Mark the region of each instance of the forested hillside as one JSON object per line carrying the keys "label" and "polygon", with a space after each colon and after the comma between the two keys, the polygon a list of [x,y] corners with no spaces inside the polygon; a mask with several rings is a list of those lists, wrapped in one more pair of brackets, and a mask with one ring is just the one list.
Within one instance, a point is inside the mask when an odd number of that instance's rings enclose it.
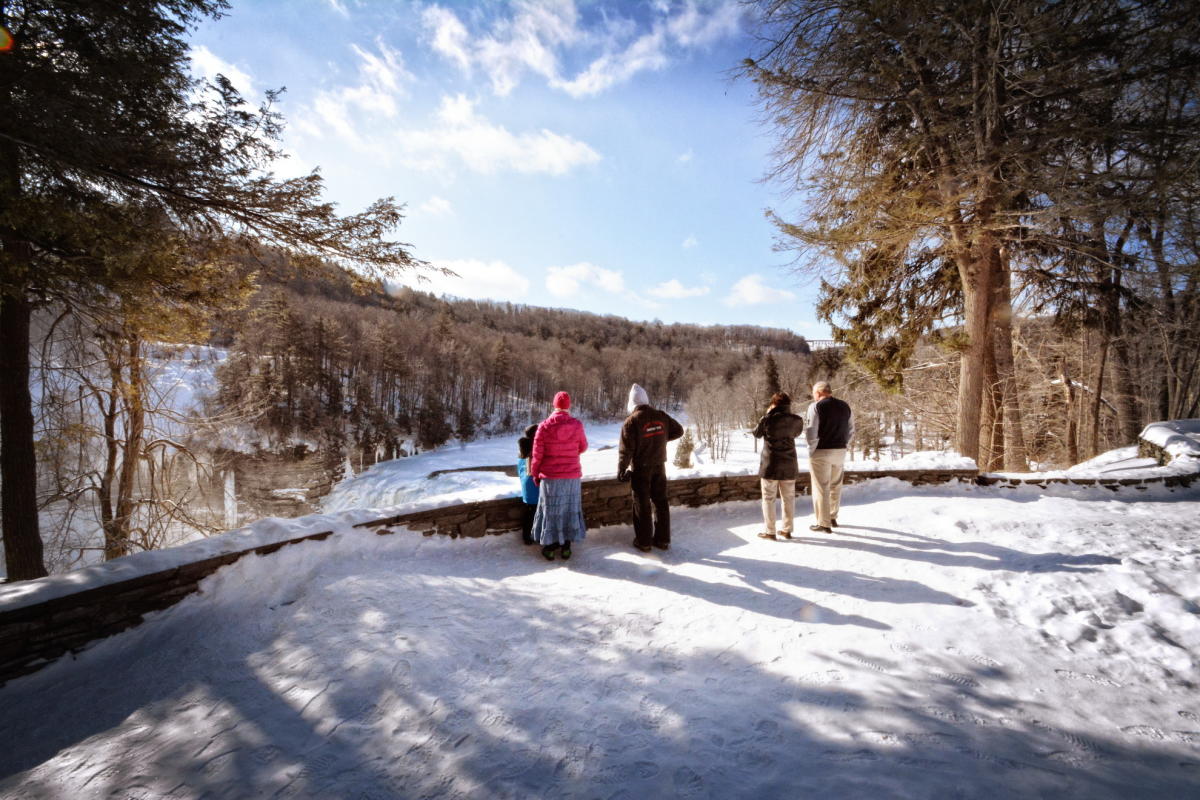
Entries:
{"label": "forested hillside", "polygon": [[640,382],[658,405],[679,407],[694,387],[715,375],[730,383],[742,371],[754,369],[764,352],[798,356],[809,352],[804,339],[787,331],[746,326],[668,325],[579,312],[500,303],[446,299],[405,288],[390,294],[373,287],[354,289],[348,277],[333,269],[296,278],[278,266],[260,273],[261,287],[244,309],[223,317],[212,343],[230,351],[218,374],[219,383],[212,414],[250,406],[262,409],[252,424],[277,446],[298,439],[317,443],[323,449],[361,454],[367,463],[399,455],[404,441],[411,438],[424,448],[436,446],[453,436],[468,440],[481,431],[512,431],[541,416],[556,390],[570,391],[578,413],[599,418],[622,415],[629,384]]}

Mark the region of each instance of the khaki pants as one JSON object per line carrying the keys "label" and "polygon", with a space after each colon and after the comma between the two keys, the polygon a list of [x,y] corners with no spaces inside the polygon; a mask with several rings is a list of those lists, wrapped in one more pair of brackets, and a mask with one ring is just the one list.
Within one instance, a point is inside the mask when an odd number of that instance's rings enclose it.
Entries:
{"label": "khaki pants", "polygon": [[789,535],[793,532],[795,500],[795,480],[775,480],[763,478],[761,482],[761,493],[763,514],[766,532],[772,534],[776,532],[775,500],[777,496],[781,498],[782,512],[782,527],[781,532]]}
{"label": "khaki pants", "polygon": [[843,469],[846,453],[846,449],[818,449],[810,452],[810,471],[814,509],[816,524],[832,528],[831,520],[838,515],[843,474]]}

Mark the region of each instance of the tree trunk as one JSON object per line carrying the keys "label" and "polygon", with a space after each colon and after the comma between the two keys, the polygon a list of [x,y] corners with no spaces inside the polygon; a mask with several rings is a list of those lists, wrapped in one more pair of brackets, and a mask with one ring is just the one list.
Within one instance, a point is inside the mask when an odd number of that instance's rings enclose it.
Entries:
{"label": "tree trunk", "polygon": [[1132,372],[1125,333],[1127,326],[1122,316],[1120,291],[1123,277],[1120,269],[1114,267],[1111,271],[1111,289],[1105,310],[1106,345],[1105,360],[1110,354],[1113,361],[1113,371],[1119,441],[1122,445],[1136,442],[1141,427],[1137,395],[1132,377]]}
{"label": "tree trunk", "polygon": [[[0,436],[0,504],[8,581],[35,579],[47,575],[43,557],[43,544],[40,537],[36,491],[37,479],[32,402],[30,391],[30,327],[32,310],[27,298],[9,296],[0,298]],[[29,261],[28,245],[7,243],[5,249],[9,257]]]}
{"label": "tree trunk", "polygon": [[119,450],[116,435],[116,421],[118,414],[118,405],[117,394],[120,383],[120,374],[114,363],[114,354],[107,351],[106,356],[110,372],[111,391],[98,395],[97,402],[102,420],[105,445],[105,464],[99,478],[99,507],[101,524],[105,539],[104,548],[106,561],[123,554],[117,550],[120,539],[115,523],[115,514],[113,506],[113,487],[116,479]]}
{"label": "tree trunk", "polygon": [[981,413],[988,353],[993,346],[990,329],[994,279],[993,275],[998,255],[998,247],[993,237],[986,233],[981,235],[980,242],[958,261],[964,299],[964,317],[967,345],[961,354],[956,433],[959,452],[964,456],[978,460],[980,456],[979,448]]}
{"label": "tree trunk", "polygon": [[1093,388],[1092,405],[1090,413],[1091,434],[1089,452],[1089,457],[1094,457],[1100,453],[1099,437],[1101,425],[1100,417],[1108,355],[1110,348],[1110,342],[1106,336],[1101,346],[1100,362]]}
{"label": "tree trunk", "polygon": [[1065,404],[1067,425],[1066,438],[1067,457],[1071,465],[1079,463],[1078,438],[1078,432],[1075,411],[1075,389],[1067,370],[1065,359],[1060,368],[1060,374]]}
{"label": "tree trunk", "polygon": [[141,462],[145,420],[140,339],[136,336],[128,336],[114,345],[118,347],[124,345],[128,381],[122,386],[125,435],[122,445],[122,461],[117,484],[114,522],[122,555],[129,553],[135,505],[134,496],[138,471]]}
{"label": "tree trunk", "polygon": [[1023,433],[1023,419],[1020,388],[1017,381],[1013,348],[1012,306],[1011,299],[1011,274],[1006,262],[1002,262],[996,276],[997,284],[995,319],[995,351],[996,365],[1002,393],[1004,428],[1004,469],[1008,471],[1027,471],[1029,467],[1026,445]]}
{"label": "tree trunk", "polygon": [[1003,410],[999,379],[996,369],[993,347],[987,352],[984,368],[984,386],[981,406],[979,467],[983,470],[992,471],[1000,468],[1003,461],[1003,455],[1000,449],[1003,443]]}

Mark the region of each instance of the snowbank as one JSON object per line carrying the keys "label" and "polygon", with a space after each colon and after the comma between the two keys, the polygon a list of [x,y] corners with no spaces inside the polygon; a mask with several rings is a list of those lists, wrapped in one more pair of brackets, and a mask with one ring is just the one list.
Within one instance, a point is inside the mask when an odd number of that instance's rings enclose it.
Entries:
{"label": "snowbank", "polygon": [[1200,418],[1151,423],[1140,433],[1139,438],[1160,448],[1174,459],[1184,458],[1193,459],[1200,459]]}

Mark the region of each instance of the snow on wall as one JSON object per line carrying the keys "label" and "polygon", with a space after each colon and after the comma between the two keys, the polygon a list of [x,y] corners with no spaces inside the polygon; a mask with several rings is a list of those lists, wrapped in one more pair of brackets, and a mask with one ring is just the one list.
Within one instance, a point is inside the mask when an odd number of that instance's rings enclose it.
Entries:
{"label": "snow on wall", "polygon": [[1158,447],[1174,459],[1183,458],[1200,459],[1200,418],[1150,423],[1139,435],[1139,439]]}

